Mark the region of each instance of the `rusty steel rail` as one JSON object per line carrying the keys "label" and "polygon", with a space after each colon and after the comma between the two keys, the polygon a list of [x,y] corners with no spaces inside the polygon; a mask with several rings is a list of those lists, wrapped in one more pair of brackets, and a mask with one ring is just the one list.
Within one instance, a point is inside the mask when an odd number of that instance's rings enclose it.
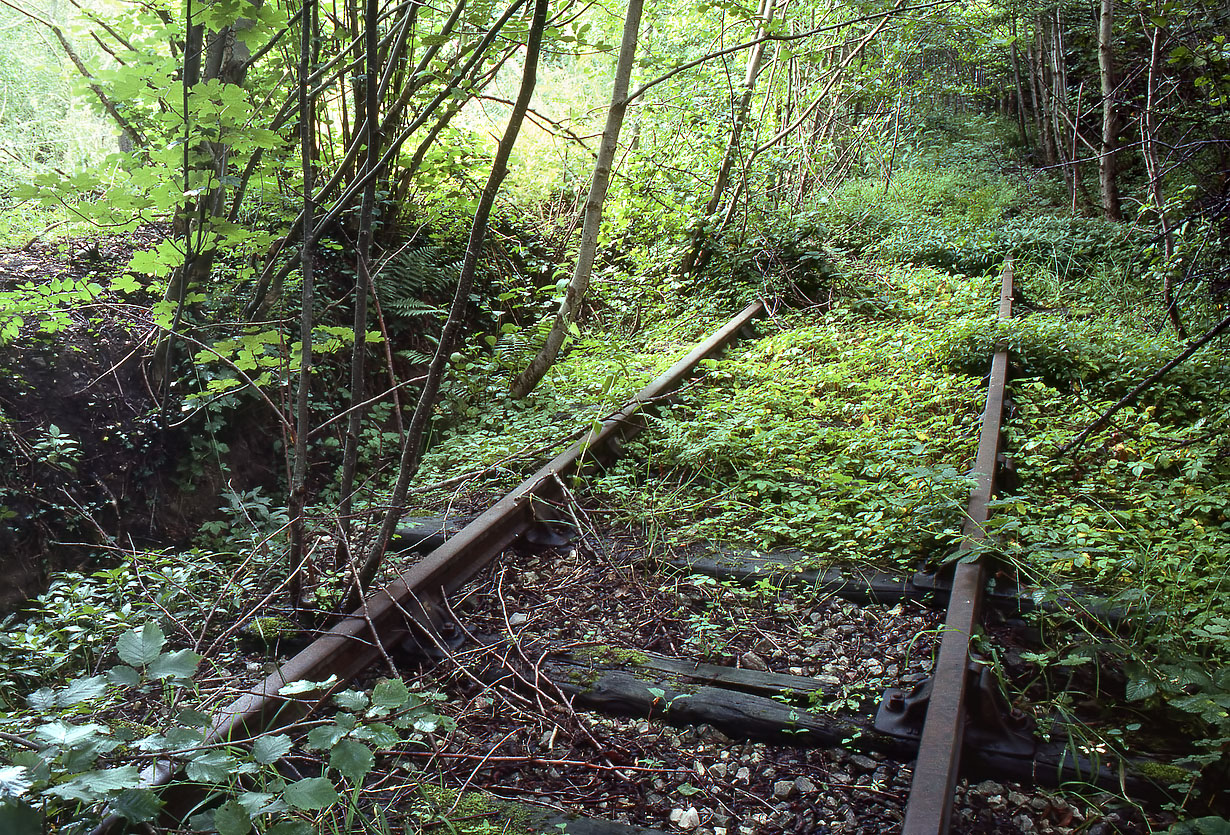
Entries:
{"label": "rusty steel rail", "polygon": [[[932,675],[933,684],[922,733],[902,830],[905,835],[941,835],[949,830],[966,724],[966,691],[971,639],[979,620],[986,582],[986,567],[981,559],[956,565],[938,657]],[[987,506],[994,491],[1008,368],[1008,350],[999,350],[994,354],[974,470],[976,482],[971,492],[959,553],[986,539]],[[1004,265],[998,316],[1001,322],[1012,317],[1013,267],[1011,259]]]}
{"label": "rusty steel rail", "polygon": [[[717,354],[766,311],[762,301],[752,303],[640,391],[626,405],[523,482],[468,525],[399,576],[393,583],[367,598],[361,606],[247,692],[216,712],[203,744],[241,741],[299,718],[327,697],[328,692],[315,694],[312,701],[282,696],[278,692],[291,682],[335,680],[333,687],[344,685],[381,657],[381,645],[395,643],[417,630],[434,630],[444,595],[459,589],[536,521],[539,509],[561,498],[563,478],[596,464],[605,465],[619,456],[623,441],[639,433],[645,426],[645,408],[673,392],[694,372],[701,361]],[[143,774],[143,787],[154,787],[170,783],[178,766],[162,761]],[[115,824],[110,818],[94,833],[108,832]]]}

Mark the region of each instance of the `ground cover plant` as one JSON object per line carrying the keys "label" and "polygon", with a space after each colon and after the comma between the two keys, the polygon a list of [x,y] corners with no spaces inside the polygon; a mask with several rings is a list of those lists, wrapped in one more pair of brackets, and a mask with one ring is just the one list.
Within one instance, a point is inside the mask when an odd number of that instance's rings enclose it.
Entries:
{"label": "ground cover plant", "polygon": [[[1166,751],[1161,778],[1192,793],[1175,813],[1209,812],[1230,748],[1227,474],[1226,267],[1230,238],[1226,141],[1230,87],[1224,3],[1102,5],[1096,21],[1063,5],[687,3],[462,0],[456,3],[150,2],[3,0],[0,12],[0,504],[0,682],[0,831],[87,831],[113,809],[135,826],[151,824],[162,800],[136,785],[135,767],[163,757],[214,796],[181,818],[181,828],[228,833],[396,830],[376,801],[397,796],[415,809],[404,829],[450,828],[465,791],[416,789],[444,769],[385,790],[392,745],[413,758],[454,712],[400,682],[396,661],[316,716],[247,750],[202,742],[218,706],[412,559],[390,547],[403,515],[472,516],[594,425],[739,308],[760,298],[769,314],[672,402],[652,404],[647,428],[617,464],[563,484],[567,515],[593,538],[632,537],[644,553],[612,574],[659,571],[658,556],[685,545],[794,550],[813,566],[940,567],[951,561],[963,519],[988,357],[1000,346],[1012,350],[1015,405],[1006,430],[1012,466],[994,508],[995,539],[975,551],[1038,586],[1043,643],[993,659],[1005,686],[1041,718],[1078,722],[1087,750]],[[666,646],[704,655],[777,598],[770,583],[749,589],[685,578],[652,581],[686,638],[653,633]],[[995,322],[996,276],[1010,257],[1018,276],[1017,319]],[[1205,347],[1125,404],[1119,400],[1188,345]],[[1108,423],[1074,445],[1072,438],[1103,413]],[[1147,735],[1170,722],[1180,740]]]}

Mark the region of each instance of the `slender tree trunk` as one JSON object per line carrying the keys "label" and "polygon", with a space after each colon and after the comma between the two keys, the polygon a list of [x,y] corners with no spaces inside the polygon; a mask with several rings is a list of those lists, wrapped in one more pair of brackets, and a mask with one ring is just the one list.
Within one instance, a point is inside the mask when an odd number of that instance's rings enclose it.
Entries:
{"label": "slender tree trunk", "polygon": [[608,112],[585,208],[581,240],[574,272],[544,344],[527,367],[511,383],[511,393],[514,398],[523,398],[537,385],[556,359],[589,285],[602,217],[604,203],[618,145],[618,139],[628,104],[628,92],[644,0],[629,0],[613,85],[612,100]]}
{"label": "slender tree trunk", "polygon": [[1114,0],[1101,0],[1098,43],[1099,69],[1103,103],[1101,148],[1099,156],[1099,178],[1103,212],[1106,218],[1115,221],[1122,221],[1122,214],[1117,179],[1117,147],[1120,129],[1120,122],[1115,101],[1117,84],[1114,60],[1113,24],[1114,20]]}
{"label": "slender tree trunk", "polygon": [[[384,152],[379,161],[378,169],[389,164],[399,153],[405,141],[426,122],[444,101],[453,98],[486,56],[490,47],[508,21],[526,1],[512,0],[509,6],[477,42],[462,49],[461,53],[471,55],[454,73],[439,93],[417,111],[415,118],[401,128],[392,139],[384,143]],[[275,267],[271,259],[262,272],[252,298],[245,308],[245,316],[255,316],[265,308],[270,283],[278,284],[289,273],[290,266]],[[334,174],[319,190],[316,196],[317,205],[331,197],[342,183],[344,170],[358,157],[364,142],[354,141],[347,148],[345,157]],[[346,187],[317,221],[318,230],[334,220],[350,206],[359,189],[366,186],[365,176],[358,182]],[[302,230],[300,216],[292,222],[283,243],[283,247],[300,241]],[[424,67],[429,58],[426,53],[418,66]],[[402,106],[407,102],[399,100],[390,109]],[[385,121],[394,119],[391,112]],[[458,8],[465,7],[462,1]]]}
{"label": "slender tree trunk", "polygon": [[[290,523],[289,586],[294,605],[298,607],[302,600],[302,582],[298,568],[306,552],[304,510],[306,504],[307,442],[311,429],[309,398],[313,359],[312,345],[314,294],[314,247],[304,246],[300,251],[302,283],[300,329],[301,349],[295,411],[295,431],[288,514]],[[315,169],[314,160],[315,136],[314,102],[309,79],[314,48],[315,23],[314,2],[308,2],[301,20],[301,53],[299,57],[298,88],[303,199],[302,208],[305,234],[311,238],[315,214],[312,193]]]}
{"label": "slender tree trunk", "polygon": [[1025,115],[1026,103],[1020,69],[1020,59],[1017,41],[1013,40],[1011,49],[1012,65],[1016,99],[1016,115],[1023,145],[1027,148],[1031,147],[1032,143],[1031,137],[1026,125],[1026,119]]}
{"label": "slender tree trunk", "polygon": [[522,81],[506,130],[497,148],[489,177],[478,202],[455,294],[415,410],[403,441],[398,474],[389,505],[377,535],[356,575],[356,586],[350,601],[356,605],[376,575],[394,530],[404,510],[409,483],[420,466],[423,452],[423,443],[455,339],[464,321],[491,210],[501,184],[507,173],[507,163],[525,117],[536,82],[538,64],[549,0],[535,0],[529,32]]}
{"label": "slender tree trunk", "polygon": [[1050,46],[1051,91],[1054,140],[1056,152],[1056,162],[1061,168],[1074,204],[1076,191],[1074,172],[1067,154],[1064,139],[1066,132],[1063,115],[1070,112],[1066,81],[1066,63],[1063,52],[1062,30],[1060,9],[1056,8],[1048,23],[1051,30]]}
{"label": "slender tree trunk", "polygon": [[[701,214],[702,222],[707,222],[717,209],[728,182],[730,173],[739,150],[740,139],[747,116],[765,50],[766,41],[762,41],[752,48],[748,57],[742,92],[734,107],[732,128],[723,158],[713,183],[710,196]],[[677,272],[686,275],[706,259],[703,253],[704,231],[703,226],[695,231],[691,246]],[[755,38],[760,38],[772,22],[776,0],[760,0]]]}
{"label": "slender tree trunk", "polygon": [[364,16],[365,68],[363,88],[356,85],[356,119],[365,126],[366,158],[363,171],[365,179],[359,222],[354,293],[353,340],[350,375],[350,390],[351,404],[345,439],[340,487],[339,520],[340,530],[336,558],[338,566],[349,562],[352,508],[359,439],[366,410],[361,404],[365,401],[366,336],[368,315],[367,304],[371,285],[370,270],[376,190],[379,177],[376,170],[380,155],[378,15],[380,0],[367,0]]}
{"label": "slender tree trunk", "polygon": [[[1142,146],[1150,195],[1158,215],[1164,247],[1162,268],[1163,280],[1163,298],[1168,319],[1178,335],[1185,339],[1187,335],[1174,294],[1173,279],[1174,235],[1168,217],[1162,180],[1162,173],[1157,151],[1158,137],[1156,114],[1158,79],[1161,70],[1162,52],[1162,29],[1154,24],[1151,34],[1151,52],[1146,84],[1146,100],[1140,119]],[[1142,13],[1142,23],[1147,23],[1147,17]]]}
{"label": "slender tree trunk", "polygon": [[1040,69],[1036,56],[1037,52],[1034,43],[1030,42],[1026,49],[1026,66],[1029,72],[1030,92],[1035,134],[1037,138],[1037,147],[1040,152],[1040,161],[1044,164],[1048,164],[1049,147],[1046,127],[1047,123],[1047,118],[1045,114],[1045,94],[1040,92],[1042,87],[1039,75]]}

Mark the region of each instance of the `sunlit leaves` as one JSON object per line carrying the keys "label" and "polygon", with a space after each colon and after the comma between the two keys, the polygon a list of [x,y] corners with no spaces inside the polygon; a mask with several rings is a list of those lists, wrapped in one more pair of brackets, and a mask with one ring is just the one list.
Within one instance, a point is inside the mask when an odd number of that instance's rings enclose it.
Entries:
{"label": "sunlit leaves", "polygon": [[121,659],[127,663],[136,667],[146,666],[158,658],[167,640],[157,623],[149,622],[140,630],[134,630],[122,635],[117,644],[117,652]]}

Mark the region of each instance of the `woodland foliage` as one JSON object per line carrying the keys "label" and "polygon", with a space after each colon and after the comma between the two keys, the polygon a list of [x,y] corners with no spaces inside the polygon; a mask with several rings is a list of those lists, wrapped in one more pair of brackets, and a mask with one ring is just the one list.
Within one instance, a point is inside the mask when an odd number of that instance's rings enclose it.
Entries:
{"label": "woodland foliage", "polygon": [[[353,0],[329,7],[279,2],[4,2],[0,46],[0,228],[9,251],[0,267],[0,365],[14,383],[0,391],[0,545],[27,548],[47,588],[0,632],[0,713],[4,721],[0,830],[89,829],[111,808],[136,824],[156,817],[162,800],[139,785],[132,762],[170,757],[220,798],[192,826],[283,834],[371,818],[359,794],[378,751],[421,742],[441,724],[430,695],[391,681],[337,696],[338,715],[301,738],[270,736],[251,750],[199,745],[211,698],[201,672],[234,662],[243,627],[269,606],[312,626],[379,579],[390,524],[403,514],[484,502],[623,399],[741,304],[759,295],[776,311],[762,335],[723,360],[587,491],[652,542],[709,540],[806,549],[816,561],[902,566],[944,561],[959,532],[986,358],[1002,343],[1013,351],[1017,410],[1010,436],[1020,482],[997,502],[995,556],[1057,599],[1091,587],[1110,605],[1150,611],[1130,636],[1097,626],[1052,635],[1021,692],[1080,722],[1079,687],[1176,719],[1193,743],[1174,756],[1195,770],[1222,771],[1230,726],[1230,613],[1224,603],[1227,498],[1225,297],[1230,246],[1230,54],[1225,3],[1049,4],[707,2],[654,4],[638,23],[624,8],[486,0],[441,6]],[[1202,332],[1211,340],[1070,455],[1067,441]],[[1028,317],[996,324],[989,276],[1014,257]],[[320,776],[289,782],[272,766],[292,749],[320,759]],[[1090,725],[1091,748],[1143,745],[1120,713],[1108,731]],[[553,336],[562,350],[514,400],[508,391]],[[1090,679],[1107,658],[1121,672],[1108,684]]]}

